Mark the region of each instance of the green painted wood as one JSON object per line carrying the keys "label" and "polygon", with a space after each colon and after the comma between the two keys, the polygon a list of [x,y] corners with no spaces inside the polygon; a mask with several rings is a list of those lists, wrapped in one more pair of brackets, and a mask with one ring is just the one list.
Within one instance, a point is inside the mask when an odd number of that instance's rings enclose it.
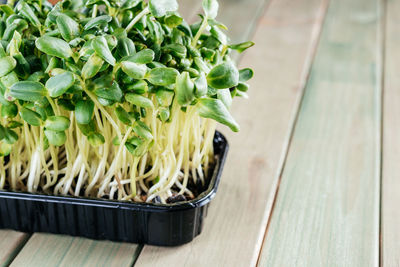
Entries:
{"label": "green painted wood", "polygon": [[14,258],[29,236],[26,234],[13,231],[5,230],[0,230],[0,267],[7,266]]}
{"label": "green painted wood", "polygon": [[97,241],[80,238],[75,238],[67,236],[60,236],[44,234],[35,234],[27,243],[12,263],[11,266],[19,267],[20,266],[44,267],[61,266],[131,266],[137,254],[138,245],[132,244],[108,242],[109,241]]}
{"label": "green painted wood", "polygon": [[137,261],[136,266],[255,266],[258,257],[278,182],[290,135],[312,59],[327,5],[327,0],[272,0],[260,21],[254,37],[256,46],[249,50],[242,59],[241,66],[252,66],[256,75],[252,81],[248,100],[239,99],[233,106],[233,114],[242,127],[241,132],[235,133],[223,129],[230,143],[230,150],[216,198],[212,202],[205,223],[203,233],[190,243],[176,248],[165,248],[145,246]]}
{"label": "green painted wood", "polygon": [[400,198],[399,192],[400,188],[399,171],[400,141],[400,77],[399,73],[400,63],[400,19],[399,15],[400,9],[400,1],[396,0],[387,0],[386,30],[385,61],[384,90],[384,94],[383,149],[382,191],[382,265],[389,267],[400,265],[400,212],[399,208]]}
{"label": "green painted wood", "polygon": [[382,0],[337,0],[331,1],[323,31],[302,104],[287,158],[272,216],[259,262],[259,266],[379,266],[380,149],[382,45]]}

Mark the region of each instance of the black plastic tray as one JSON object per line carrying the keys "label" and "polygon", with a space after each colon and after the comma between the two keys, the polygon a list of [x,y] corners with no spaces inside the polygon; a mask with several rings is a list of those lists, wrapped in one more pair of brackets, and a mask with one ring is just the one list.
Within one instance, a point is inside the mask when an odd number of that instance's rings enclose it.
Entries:
{"label": "black plastic tray", "polygon": [[0,191],[0,228],[11,229],[24,232],[44,232],[86,237],[93,239],[102,239],[165,246],[175,246],[189,242],[201,232],[210,201],[215,196],[222,172],[228,150],[228,143],[224,136],[217,132],[214,138],[214,149],[218,160],[213,172],[208,189],[194,200],[172,204],[135,203],[109,200],[83,198],[64,196],[56,196],[4,191]]}

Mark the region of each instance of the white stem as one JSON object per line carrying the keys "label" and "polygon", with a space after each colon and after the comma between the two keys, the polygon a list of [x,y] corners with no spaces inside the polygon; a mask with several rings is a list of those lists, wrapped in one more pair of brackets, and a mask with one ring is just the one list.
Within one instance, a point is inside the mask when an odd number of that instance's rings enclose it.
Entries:
{"label": "white stem", "polygon": [[150,11],[148,7],[147,7],[144,9],[131,21],[126,28],[126,32],[128,33],[139,20],[144,16],[149,13],[150,13]]}

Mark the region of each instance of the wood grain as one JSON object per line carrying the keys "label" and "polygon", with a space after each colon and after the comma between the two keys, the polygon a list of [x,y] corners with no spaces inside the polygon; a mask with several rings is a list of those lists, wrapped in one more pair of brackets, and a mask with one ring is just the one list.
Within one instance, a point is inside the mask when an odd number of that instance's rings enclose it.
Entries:
{"label": "wood grain", "polygon": [[191,243],[177,248],[164,248],[145,246],[135,266],[254,266],[257,260],[278,180],[290,134],[307,75],[327,4],[325,0],[274,0],[261,20],[254,38],[256,46],[248,51],[240,65],[253,67],[256,75],[251,84],[249,100],[238,100],[234,106],[233,114],[241,125],[242,131],[236,135],[228,130],[223,129],[231,144],[231,148],[219,190],[210,208],[203,233]]}
{"label": "wood grain", "polygon": [[12,263],[11,266],[36,266],[40,267],[65,266],[127,266],[131,266],[135,258],[138,245],[132,244],[118,243],[103,241],[95,241],[82,238],[75,238],[67,236],[59,236],[44,234],[35,234],[28,242]]}
{"label": "wood grain", "polygon": [[308,83],[290,147],[272,217],[259,263],[260,266],[378,266],[379,262],[380,135],[381,99],[382,43],[381,20],[382,2],[378,0],[336,0],[331,2],[326,21]]}
{"label": "wood grain", "polygon": [[0,230],[0,266],[8,266],[11,260],[12,261],[16,254],[19,250],[20,246],[24,244],[24,243],[28,237],[28,235],[21,233],[12,231],[4,230]]}
{"label": "wood grain", "polygon": [[400,31],[399,27],[400,23],[400,19],[398,15],[400,11],[400,1],[389,0],[387,3],[385,59],[384,91],[383,150],[382,187],[382,260],[383,266],[391,267],[400,266],[400,212],[399,208],[400,198],[399,192],[400,188],[399,171],[400,145],[400,78],[399,74],[400,62]]}

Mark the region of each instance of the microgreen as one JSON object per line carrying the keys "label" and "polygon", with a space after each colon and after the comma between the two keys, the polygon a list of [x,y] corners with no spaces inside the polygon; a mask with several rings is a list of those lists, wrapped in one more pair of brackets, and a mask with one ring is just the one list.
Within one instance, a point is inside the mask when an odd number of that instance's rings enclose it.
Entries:
{"label": "microgreen", "polygon": [[242,52],[255,44],[251,42],[231,44],[224,24],[216,20],[219,7],[217,0],[203,0],[203,12],[198,23],[190,25],[179,15],[177,0],[65,0],[54,5],[40,0],[20,0],[15,6],[13,1],[0,7],[0,157],[9,156],[6,164],[0,164],[0,172],[9,176],[0,176],[0,189],[20,190],[81,196],[108,197],[112,199],[152,202],[156,197],[165,203],[171,195],[185,195],[187,199],[196,197],[192,185],[205,185],[213,160],[213,140],[217,121],[238,132],[239,126],[229,112],[234,96],[247,97],[248,82],[253,76],[253,70],[246,68],[239,71],[229,55],[232,50]]}

